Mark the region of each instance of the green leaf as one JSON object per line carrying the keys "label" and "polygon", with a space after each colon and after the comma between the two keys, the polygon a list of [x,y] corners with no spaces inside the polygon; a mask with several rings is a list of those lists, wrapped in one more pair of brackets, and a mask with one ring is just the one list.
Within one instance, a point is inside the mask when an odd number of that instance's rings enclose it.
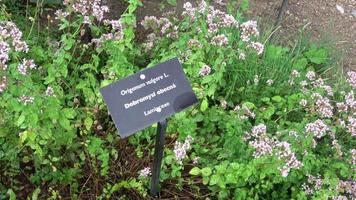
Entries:
{"label": "green leaf", "polygon": [[37,200],[40,193],[41,192],[40,188],[36,188],[32,195],[32,200]]}
{"label": "green leaf", "polygon": [[263,118],[266,119],[270,119],[271,117],[275,112],[275,107],[274,106],[270,106],[265,110],[264,110],[262,114],[263,114]]}
{"label": "green leaf", "polygon": [[66,118],[62,116],[59,121],[59,123],[63,128],[67,130],[71,130],[72,128],[70,124],[70,121]]}
{"label": "green leaf", "polygon": [[294,63],[293,67],[299,70],[304,70],[306,67],[308,63],[308,60],[305,58],[301,58],[299,59]]}
{"label": "green leaf", "polygon": [[209,184],[209,185],[213,186],[211,185],[216,185],[220,180],[219,176],[218,175],[215,175],[211,176],[211,178]]}
{"label": "green leaf", "polygon": [[66,108],[62,110],[62,112],[67,119],[74,119],[76,115],[75,110],[71,108]]}
{"label": "green leaf", "polygon": [[204,167],[206,168],[201,169],[201,172],[203,176],[210,176],[212,173],[212,169],[208,167]]}
{"label": "green leaf", "polygon": [[265,97],[260,100],[266,103],[269,102],[270,102],[270,98],[269,97]]}
{"label": "green leaf", "polygon": [[171,6],[176,6],[177,5],[177,1],[175,0],[167,0],[168,4],[173,5]]}
{"label": "green leaf", "polygon": [[271,98],[273,99],[272,100],[278,103],[282,102],[283,98],[280,96],[275,96]]}
{"label": "green leaf", "polygon": [[7,192],[7,193],[9,196],[9,200],[16,200],[16,195],[12,189],[9,189]]}
{"label": "green leaf", "polygon": [[322,48],[317,48],[314,44],[305,54],[307,57],[312,63],[319,64],[325,63],[327,59],[327,52],[326,50]]}
{"label": "green leaf", "polygon": [[196,176],[200,174],[200,169],[197,167],[195,167],[191,169],[189,173],[191,175]]}
{"label": "green leaf", "polygon": [[247,107],[249,109],[253,109],[257,107],[252,103],[250,102],[246,102],[242,104],[243,107]]}
{"label": "green leaf", "polygon": [[25,120],[25,115],[23,112],[18,119],[16,125],[20,127],[24,122]]}
{"label": "green leaf", "polygon": [[208,106],[208,101],[205,99],[204,99],[201,104],[200,109],[202,112],[206,111],[206,109],[207,109],[209,105]]}
{"label": "green leaf", "polygon": [[87,130],[90,130],[93,124],[93,120],[89,117],[88,117],[84,120],[84,124]]}

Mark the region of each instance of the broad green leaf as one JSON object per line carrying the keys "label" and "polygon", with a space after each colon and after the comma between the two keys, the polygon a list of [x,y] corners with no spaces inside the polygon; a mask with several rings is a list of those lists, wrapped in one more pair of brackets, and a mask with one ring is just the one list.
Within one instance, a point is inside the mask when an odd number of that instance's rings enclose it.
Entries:
{"label": "broad green leaf", "polygon": [[210,186],[218,184],[218,183],[220,180],[219,176],[215,174],[216,175],[212,175],[209,183]]}
{"label": "broad green leaf", "polygon": [[293,67],[299,70],[304,70],[306,67],[308,63],[308,62],[306,58],[302,58],[298,59],[294,64]]}
{"label": "broad green leaf", "polygon": [[205,99],[204,99],[201,104],[200,109],[202,112],[206,111],[206,109],[207,109],[209,105],[208,106],[208,101]]}
{"label": "broad green leaf", "polygon": [[282,102],[283,98],[280,96],[275,96],[271,98],[273,99],[272,100],[278,103]]}
{"label": "broad green leaf", "polygon": [[70,122],[67,118],[63,117],[61,117],[59,121],[59,123],[63,128],[67,130],[71,130],[71,127]]}
{"label": "broad green leaf", "polygon": [[322,48],[317,48],[314,44],[305,54],[307,57],[312,63],[319,64],[325,63],[327,59],[327,52],[326,50]]}
{"label": "broad green leaf", "polygon": [[268,108],[263,111],[263,118],[266,119],[270,119],[271,117],[275,112],[275,107],[273,106],[269,106]]}
{"label": "broad green leaf", "polygon": [[189,173],[190,175],[194,175],[195,176],[199,175],[201,170],[197,167],[195,167],[191,169]]}
{"label": "broad green leaf", "polygon": [[62,112],[67,119],[73,119],[76,115],[75,110],[71,108],[66,108],[62,110]]}
{"label": "broad green leaf", "polygon": [[9,195],[9,200],[16,200],[16,195],[12,189],[10,189],[7,191],[8,197]]}
{"label": "broad green leaf", "polygon": [[252,103],[250,102],[246,102],[242,104],[243,107],[247,107],[249,109],[253,109],[257,107]]}
{"label": "broad green leaf", "polygon": [[24,122],[25,120],[25,113],[23,112],[18,119],[16,125],[20,127]]}
{"label": "broad green leaf", "polygon": [[203,176],[210,176],[212,173],[212,169],[208,167],[204,167],[206,168],[201,169],[201,172]]}
{"label": "broad green leaf", "polygon": [[89,117],[88,117],[84,120],[84,124],[87,130],[90,130],[93,124],[93,120]]}

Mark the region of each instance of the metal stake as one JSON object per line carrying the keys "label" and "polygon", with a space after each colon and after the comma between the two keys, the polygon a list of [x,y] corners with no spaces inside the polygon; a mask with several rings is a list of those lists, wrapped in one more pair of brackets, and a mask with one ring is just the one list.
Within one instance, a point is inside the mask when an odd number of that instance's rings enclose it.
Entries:
{"label": "metal stake", "polygon": [[285,9],[287,9],[288,5],[288,1],[290,0],[283,0],[283,1],[279,10],[278,16],[276,20],[275,26],[281,25],[280,24],[282,20],[282,18],[284,14]]}
{"label": "metal stake", "polygon": [[167,119],[163,119],[165,120],[158,122],[157,127],[156,142],[155,147],[154,158],[152,174],[151,189],[151,195],[152,197],[156,197],[158,196],[159,188],[159,179],[161,166],[165,141],[165,136],[167,125]]}

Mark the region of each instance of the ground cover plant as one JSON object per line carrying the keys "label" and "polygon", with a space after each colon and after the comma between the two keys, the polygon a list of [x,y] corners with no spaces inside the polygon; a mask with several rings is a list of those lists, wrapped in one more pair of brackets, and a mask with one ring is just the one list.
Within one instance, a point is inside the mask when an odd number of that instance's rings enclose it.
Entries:
{"label": "ground cover plant", "polygon": [[[64,0],[62,4],[42,4],[50,1],[37,1],[34,5],[27,2],[1,1],[0,46],[0,199],[148,199],[155,130],[154,126],[123,140],[119,138],[99,91],[100,88],[140,70],[175,57],[179,58],[199,100],[198,105],[169,119],[169,124],[161,177],[161,197],[195,199],[356,199],[355,167],[356,161],[355,139],[356,131],[354,90],[356,86],[356,72],[351,71],[336,78],[328,73],[335,63],[329,49],[300,39],[294,46],[281,46],[269,42],[274,31],[259,32],[258,22],[244,18],[241,12],[248,7],[248,1],[236,1],[227,6],[227,10],[220,9],[205,1],[185,3],[182,14],[167,13],[163,16],[147,16],[141,21],[136,20],[135,11],[143,3],[137,0],[127,0],[127,9],[120,19],[112,19],[105,17],[110,9],[99,0]],[[42,5],[56,7],[55,16],[41,17]],[[135,40],[139,25],[143,27],[147,36],[144,41]]]}

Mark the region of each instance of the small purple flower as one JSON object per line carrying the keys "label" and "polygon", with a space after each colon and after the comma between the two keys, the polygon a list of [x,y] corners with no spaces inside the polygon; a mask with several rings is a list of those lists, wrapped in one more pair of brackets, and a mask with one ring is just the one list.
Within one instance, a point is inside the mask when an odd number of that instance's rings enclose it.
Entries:
{"label": "small purple flower", "polygon": [[311,81],[315,79],[316,75],[314,71],[308,71],[306,75],[307,78]]}
{"label": "small purple flower", "polygon": [[217,46],[224,46],[228,44],[228,38],[223,34],[219,34],[221,35],[214,36],[211,40],[211,44]]}
{"label": "small purple flower", "polygon": [[266,81],[267,85],[271,86],[274,82],[272,79],[270,79]]}
{"label": "small purple flower", "polygon": [[7,86],[7,78],[8,77],[4,76],[3,75],[2,80],[0,83],[0,93],[4,92]]}
{"label": "small purple flower", "polygon": [[191,147],[191,143],[193,140],[194,139],[190,136],[187,136],[187,137],[184,142],[184,143],[177,141],[175,143],[174,150],[175,160],[176,160],[178,164],[182,165],[183,163],[183,159],[186,158],[187,154],[187,152]]}
{"label": "small purple flower", "polygon": [[263,53],[264,49],[264,45],[262,43],[256,42],[250,42],[252,43],[248,46],[251,48],[255,49],[258,55],[261,55]]}
{"label": "small purple flower", "polygon": [[301,106],[306,107],[308,102],[306,101],[308,100],[302,99],[299,103]]}
{"label": "small purple flower", "polygon": [[322,120],[319,119],[312,123],[309,123],[305,126],[306,132],[313,133],[315,137],[320,138],[324,136],[330,129],[329,128]]}
{"label": "small purple flower", "polygon": [[207,65],[203,65],[200,70],[199,73],[200,76],[206,76],[210,74],[211,72],[211,68]]}
{"label": "small purple flower", "polygon": [[250,21],[245,22],[240,25],[241,33],[241,40],[245,42],[249,42],[251,39],[251,37],[258,37],[259,35],[259,31],[257,29],[257,22],[255,21],[250,20]]}
{"label": "small purple flower", "polygon": [[45,93],[47,97],[48,96],[54,96],[54,91],[52,87],[50,86],[48,86]]}
{"label": "small purple flower", "polygon": [[36,67],[36,65],[32,59],[31,60],[23,59],[22,63],[19,64],[17,70],[18,68],[19,73],[23,75],[26,75],[27,74],[27,70],[30,69],[35,69]]}
{"label": "small purple flower", "polygon": [[19,101],[23,103],[25,105],[26,105],[30,104],[34,102],[34,97],[22,95],[19,99]]}
{"label": "small purple flower", "polygon": [[145,177],[143,178],[150,176],[151,174],[151,168],[149,167],[147,167],[139,171],[139,177]]}
{"label": "small purple flower", "polygon": [[356,89],[356,72],[354,71],[350,71],[347,73],[348,77],[347,81],[353,89]]}

